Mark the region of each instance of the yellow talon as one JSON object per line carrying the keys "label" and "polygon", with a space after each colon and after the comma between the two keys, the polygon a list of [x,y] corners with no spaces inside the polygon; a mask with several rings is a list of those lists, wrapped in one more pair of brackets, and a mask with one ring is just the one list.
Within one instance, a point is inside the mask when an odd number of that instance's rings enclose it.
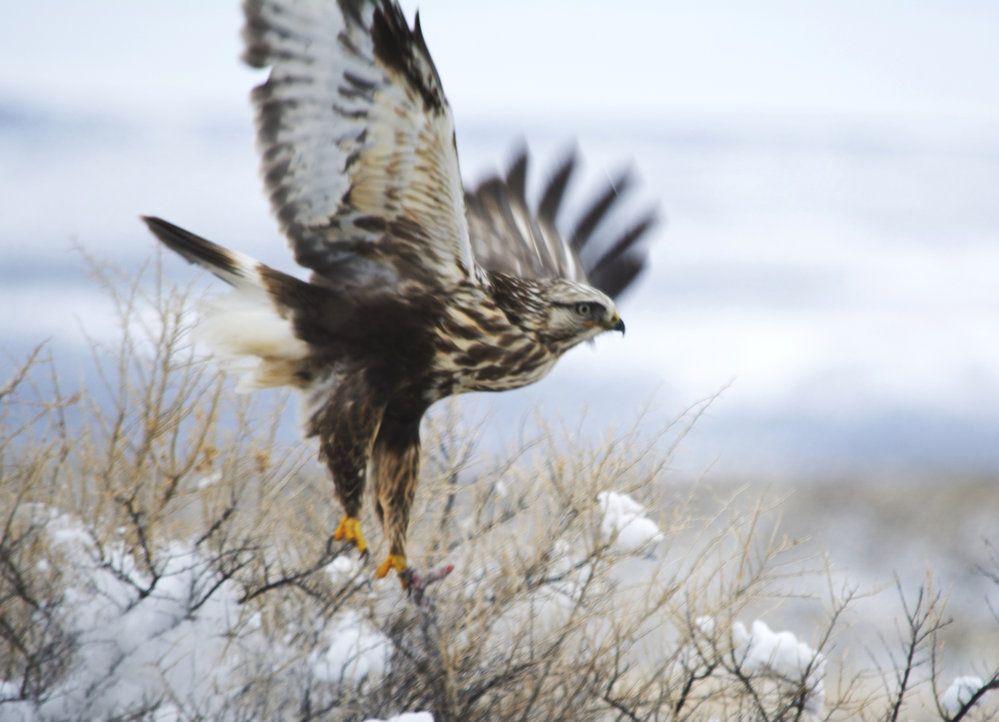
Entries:
{"label": "yellow talon", "polygon": [[407,566],[405,556],[392,554],[389,554],[377,568],[375,574],[376,578],[380,579],[385,577],[393,568],[397,572],[403,572]]}
{"label": "yellow talon", "polygon": [[360,520],[355,517],[344,516],[340,521],[334,533],[334,540],[352,542],[358,551],[363,554],[368,547],[361,531]]}

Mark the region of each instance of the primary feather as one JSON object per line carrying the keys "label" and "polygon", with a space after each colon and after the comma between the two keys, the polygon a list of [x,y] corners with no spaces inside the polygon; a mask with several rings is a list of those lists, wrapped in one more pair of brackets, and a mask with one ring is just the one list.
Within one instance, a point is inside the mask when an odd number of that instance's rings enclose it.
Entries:
{"label": "primary feather", "polygon": [[632,282],[645,265],[647,253],[640,242],[657,221],[655,209],[649,210],[623,232],[614,233],[607,223],[631,184],[630,175],[623,175],[610,183],[586,209],[569,234],[563,235],[559,230],[558,219],[566,192],[578,161],[575,153],[568,154],[552,174],[535,207],[528,200],[526,186],[529,158],[525,148],[515,158],[505,177],[495,176],[487,178],[465,194],[467,212],[476,260],[487,269],[532,278],[565,278],[592,285],[613,297],[620,295]]}

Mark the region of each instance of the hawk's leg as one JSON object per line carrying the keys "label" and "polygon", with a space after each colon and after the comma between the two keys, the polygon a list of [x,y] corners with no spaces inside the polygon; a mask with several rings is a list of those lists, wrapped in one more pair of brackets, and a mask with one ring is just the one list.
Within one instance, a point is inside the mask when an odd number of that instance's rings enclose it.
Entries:
{"label": "hawk's leg", "polygon": [[407,570],[406,550],[406,538],[410,513],[419,472],[420,458],[419,418],[399,417],[387,410],[372,450],[372,471],[377,499],[377,509],[382,522],[385,535],[389,542],[389,554],[376,570],[376,577],[381,578],[393,570],[400,574],[400,579],[405,587],[407,578],[403,573]]}
{"label": "hawk's leg", "polygon": [[351,542],[362,555],[367,552],[367,544],[361,531],[360,516],[363,500],[367,468],[372,441],[381,421],[382,408],[373,401],[364,384],[348,379],[340,383],[329,402],[312,420],[314,432],[319,434],[321,439],[320,453],[331,472],[338,498],[345,512],[334,533],[334,540]]}

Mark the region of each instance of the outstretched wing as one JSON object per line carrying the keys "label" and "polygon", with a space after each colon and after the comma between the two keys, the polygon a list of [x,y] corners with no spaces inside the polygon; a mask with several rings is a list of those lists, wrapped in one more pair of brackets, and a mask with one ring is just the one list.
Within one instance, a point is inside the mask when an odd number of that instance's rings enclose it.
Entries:
{"label": "outstretched wing", "polygon": [[646,265],[647,251],[640,242],[656,221],[656,212],[651,209],[624,230],[613,233],[606,226],[615,205],[631,184],[630,175],[621,175],[595,198],[566,236],[559,231],[557,220],[564,196],[576,164],[576,155],[569,155],[554,171],[535,207],[527,201],[526,185],[529,154],[524,149],[515,159],[505,178],[493,176],[465,194],[470,236],[476,259],[485,269],[536,278],[562,277],[592,285],[615,298],[628,287]]}
{"label": "outstretched wing", "polygon": [[300,264],[315,271],[314,280],[369,285],[415,282],[444,285],[474,276],[474,261],[469,240],[451,113],[417,19],[411,30],[395,0],[322,2],[315,0],[245,0],[244,60],[253,67],[271,66],[269,79],[253,91],[262,171],[273,208]]}

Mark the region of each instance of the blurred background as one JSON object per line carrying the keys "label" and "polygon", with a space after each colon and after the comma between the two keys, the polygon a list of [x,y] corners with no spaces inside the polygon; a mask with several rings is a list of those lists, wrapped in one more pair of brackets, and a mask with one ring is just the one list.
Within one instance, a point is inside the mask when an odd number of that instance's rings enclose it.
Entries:
{"label": "blurred background", "polygon": [[[744,3],[737,0],[471,3],[454,0],[420,2],[424,31],[455,113],[463,174],[470,181],[506,164],[520,140],[534,151],[534,185],[574,142],[587,161],[571,196],[580,205],[605,177],[631,164],[641,182],[633,208],[659,203],[665,219],[653,238],[650,269],[621,304],[629,332],[573,351],[544,382],[517,392],[468,399],[466,408],[498,418],[486,427],[494,439],[517,433],[500,421],[538,409],[574,420],[585,406],[583,430],[601,434],[646,410],[658,424],[721,392],[680,447],[675,463],[677,474],[766,479],[979,478],[999,470],[999,11],[989,0],[908,0]],[[138,268],[155,245],[136,216],[155,213],[288,271],[294,268],[260,188],[247,93],[263,76],[240,65],[238,2],[99,0],[91,3],[39,0],[9,8],[0,39],[0,375],[42,338],[49,338],[61,366],[76,374],[88,354],[85,335],[111,339],[115,333],[109,302],[88,276],[77,245],[95,257]],[[195,270],[169,257],[167,276],[186,283]]]}

